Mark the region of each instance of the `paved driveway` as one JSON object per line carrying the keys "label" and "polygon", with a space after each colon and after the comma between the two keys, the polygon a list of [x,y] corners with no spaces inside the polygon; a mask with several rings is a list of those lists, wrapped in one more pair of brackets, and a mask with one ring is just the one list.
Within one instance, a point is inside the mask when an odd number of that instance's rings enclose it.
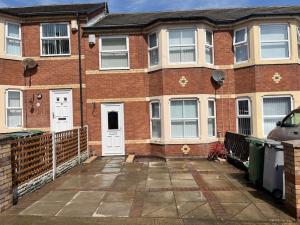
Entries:
{"label": "paved driveway", "polygon": [[104,158],[96,160],[90,164],[82,164],[41,189],[20,199],[18,204],[0,216],[0,224],[18,224],[22,225],[31,224],[81,224],[132,224],[221,224],[239,224],[246,223],[251,224],[290,223],[294,220],[281,209],[285,208],[282,203],[275,203],[268,193],[256,190],[249,185],[244,178],[244,173],[226,163],[221,164],[204,160],[163,160],[144,158],[138,159],[132,164],[124,164],[124,158]]}

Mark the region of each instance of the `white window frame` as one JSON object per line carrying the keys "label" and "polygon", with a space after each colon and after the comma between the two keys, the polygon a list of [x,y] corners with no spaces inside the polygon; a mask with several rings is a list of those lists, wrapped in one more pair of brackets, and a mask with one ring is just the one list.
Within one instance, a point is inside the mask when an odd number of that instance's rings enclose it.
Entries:
{"label": "white window frame", "polygon": [[[247,97],[242,97],[244,98],[237,98],[236,101],[236,126],[237,130],[236,128],[237,133],[239,133],[239,122],[238,124],[239,119],[248,118],[250,118],[250,132],[251,136],[253,132],[252,123],[252,110],[251,99]],[[240,115],[239,112],[239,102],[241,101],[247,101],[248,103],[249,114],[247,115]]]}
{"label": "white window frame", "polygon": [[[152,124],[153,120],[158,121],[160,121],[161,126],[162,125],[161,120],[161,104],[159,100],[153,100],[155,101],[151,101],[149,105],[150,109],[150,129],[151,139],[154,140],[159,140],[161,139],[162,131],[162,126],[160,132],[160,136],[159,138],[155,137],[152,136]],[[159,118],[153,118],[152,115],[152,104],[154,103],[158,103],[159,107]]]}
{"label": "white window frame", "polygon": [[[179,98],[177,99],[170,99],[169,102],[169,119],[170,117],[169,123],[170,133],[169,135],[171,139],[176,140],[188,139],[190,140],[199,139],[201,135],[200,132],[200,108],[199,110],[200,103],[198,98]],[[191,100],[196,101],[197,105],[197,117],[195,118],[187,118],[179,119],[181,118],[172,119],[171,114],[171,102],[174,101],[188,101]],[[172,137],[172,121],[175,120],[196,120],[197,118],[197,127],[198,133],[197,137]]]}
{"label": "white window frame", "polygon": [[[168,53],[168,63],[169,65],[192,64],[197,64],[198,60],[198,52],[197,45],[198,47],[197,34],[197,28],[193,27],[186,27],[182,28],[171,28],[167,30],[167,35]],[[170,47],[191,47],[191,46],[195,47],[195,61],[187,62],[170,62]],[[195,43],[194,44],[184,45],[174,45],[170,46],[169,35],[170,31],[174,31],[175,30],[181,30],[179,31],[188,30],[194,30],[195,39]]]}
{"label": "white window frame", "polygon": [[[129,39],[128,35],[115,35],[113,36],[101,36],[99,39],[99,60],[100,70],[125,70],[130,69],[130,58],[129,43]],[[101,64],[102,59],[101,58],[101,54],[102,52],[106,53],[117,52],[127,52],[128,64],[128,66],[126,67],[116,67],[102,68],[102,62]],[[125,50],[108,50],[102,51],[102,40],[105,39],[113,39],[115,38],[126,38],[126,45],[127,49]]]}
{"label": "white window frame", "polygon": [[[7,55],[14,56],[22,56],[22,41],[21,24],[19,23],[10,21],[6,21],[5,24],[5,52]],[[20,54],[18,55],[14,55],[7,52],[7,39],[10,39],[20,41]],[[8,36],[8,25],[11,24],[18,25],[19,27],[19,38],[11,37]]]}
{"label": "white window frame", "polygon": [[263,100],[267,98],[282,98],[286,97],[290,98],[291,104],[291,112],[294,109],[293,98],[291,95],[275,95],[273,96],[263,96],[262,99],[261,103],[262,111],[262,124],[263,136],[265,137],[269,134],[265,134],[264,123],[264,119],[267,118],[280,117],[284,117],[287,115],[278,115],[266,116],[265,118],[264,113],[264,104]]}
{"label": "white window frame", "polygon": [[[259,43],[260,55],[260,59],[265,61],[270,60],[286,60],[291,58],[291,49],[290,44],[291,46],[290,39],[290,27],[288,23],[264,23],[259,25]],[[288,57],[274,58],[263,58],[262,55],[262,51],[261,44],[264,43],[277,43],[280,42],[287,42],[288,44],[288,50],[289,56]],[[280,40],[262,41],[261,38],[261,26],[267,26],[270,25],[286,25],[287,27],[287,31],[288,35],[287,40]]]}
{"label": "white window frame", "polygon": [[[245,27],[238,29],[234,30],[233,47],[234,45],[234,60],[235,64],[239,64],[248,62],[249,60],[249,55],[250,57],[249,50],[249,45],[248,32],[248,28],[246,27]],[[247,60],[237,62],[236,59],[236,48],[242,46],[245,45],[247,46]],[[236,42],[236,33],[242,30],[245,30],[245,38],[244,40],[240,42]]]}
{"label": "white window frame", "polygon": [[[205,38],[205,47],[204,51],[205,51],[204,53],[205,57],[205,63],[210,65],[214,65],[214,34],[212,30],[206,29],[204,33],[205,36],[204,40]],[[212,63],[207,62],[206,59],[206,50],[208,48],[212,49]],[[206,33],[208,32],[212,34],[212,45],[208,44],[206,37]]]}
{"label": "white window frame", "polygon": [[[23,126],[23,92],[21,90],[13,89],[8,89],[7,91],[6,89],[5,96],[5,124],[7,128],[22,128]],[[8,113],[7,113],[9,109],[19,109],[17,110],[21,109],[21,127],[9,127],[8,124]],[[9,107],[8,104],[8,93],[11,92],[19,92],[20,94],[20,107]]]}
{"label": "white window frame", "polygon": [[[214,123],[215,127],[214,125],[215,131],[214,130],[215,135],[214,136],[210,136],[208,132],[207,134],[209,138],[213,138],[217,137],[217,129],[216,114],[216,100],[213,98],[209,98],[208,101],[208,106],[209,106],[209,102],[213,102],[214,104],[214,116],[210,116],[209,114],[209,110],[207,111],[208,113],[207,125],[209,120],[210,119],[214,119]],[[208,110],[210,108],[208,107],[207,107]]]}
{"label": "white window frame", "polygon": [[[61,56],[70,56],[71,54],[71,46],[70,29],[70,24],[67,22],[56,22],[58,23],[52,22],[54,23],[41,23],[40,26],[40,55],[44,57]],[[42,41],[45,40],[69,40],[69,53],[65,54],[43,54],[43,46]],[[41,36],[43,35],[43,25],[47,25],[48,24],[66,24],[67,26],[67,28],[68,36],[64,37],[45,37]]]}
{"label": "white window frame", "polygon": [[[153,32],[154,33],[150,33],[148,36],[148,59],[149,57],[148,63],[150,68],[154,67],[159,65],[160,61],[159,46],[159,38],[158,34],[159,36],[158,32]],[[158,60],[157,64],[153,65],[151,65],[151,61],[150,52],[155,50],[158,50]],[[150,47],[150,36],[153,35],[155,34],[156,36],[157,45],[153,47]]]}

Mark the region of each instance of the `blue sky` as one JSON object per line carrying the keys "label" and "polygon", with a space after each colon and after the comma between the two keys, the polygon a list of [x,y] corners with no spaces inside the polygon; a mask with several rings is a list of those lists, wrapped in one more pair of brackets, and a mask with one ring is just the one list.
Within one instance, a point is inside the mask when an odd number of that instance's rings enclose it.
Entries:
{"label": "blue sky", "polygon": [[[261,6],[284,5],[300,5],[300,0],[108,0],[110,12],[131,12],[154,11],[172,10],[189,9],[215,8],[234,7]],[[28,1],[22,0],[0,0],[0,7],[12,7],[27,6],[36,5],[61,4],[78,3],[97,2],[101,2],[101,0],[32,0]]]}

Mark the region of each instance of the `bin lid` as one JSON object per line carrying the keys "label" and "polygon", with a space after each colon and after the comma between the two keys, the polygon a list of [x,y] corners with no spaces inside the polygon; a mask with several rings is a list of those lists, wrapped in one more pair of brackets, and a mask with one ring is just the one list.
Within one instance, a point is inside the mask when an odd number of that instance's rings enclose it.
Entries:
{"label": "bin lid", "polygon": [[265,141],[265,145],[269,147],[270,148],[281,150],[283,150],[283,146],[281,142],[270,139],[266,139]]}
{"label": "bin lid", "polygon": [[20,131],[8,133],[6,133],[7,136],[13,138],[17,138],[30,136],[35,135],[43,134],[45,132],[38,130],[32,130],[28,131]]}
{"label": "bin lid", "polygon": [[265,141],[264,139],[254,137],[250,136],[249,135],[248,141],[253,144],[258,145],[264,145]]}

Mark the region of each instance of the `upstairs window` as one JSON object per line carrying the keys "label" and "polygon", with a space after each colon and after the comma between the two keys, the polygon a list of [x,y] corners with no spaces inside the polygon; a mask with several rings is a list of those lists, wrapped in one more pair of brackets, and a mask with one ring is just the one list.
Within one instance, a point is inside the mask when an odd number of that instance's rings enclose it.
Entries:
{"label": "upstairs window", "polygon": [[261,25],[260,28],[260,38],[261,58],[264,59],[285,59],[289,58],[289,28],[287,24],[269,24],[265,25]]}
{"label": "upstairs window", "polygon": [[6,33],[5,31],[6,37],[6,54],[18,56],[21,56],[21,31],[20,24],[9,22],[7,22],[6,25]]}
{"label": "upstairs window", "polygon": [[205,49],[205,53],[206,63],[211,64],[213,64],[213,33],[210,31],[206,30],[206,34]]}
{"label": "upstairs window", "polygon": [[180,64],[195,63],[196,61],[196,30],[194,29],[174,29],[170,30],[169,31],[169,62],[173,64]]}
{"label": "upstairs window", "polygon": [[234,31],[234,41],[233,41],[235,56],[235,62],[238,63],[244,62],[248,61],[249,56],[248,49],[248,39],[247,28],[243,28]]}
{"label": "upstairs window", "polygon": [[251,135],[252,131],[251,126],[251,104],[250,99],[246,98],[242,99],[238,99],[237,102],[237,129],[239,134],[250,135]]}
{"label": "upstairs window", "polygon": [[300,60],[300,27],[298,27],[297,32],[297,36],[298,50],[298,57]]}
{"label": "upstairs window", "polygon": [[158,102],[151,102],[151,121],[151,137],[154,138],[161,138],[161,124],[160,107],[160,103]]}
{"label": "upstairs window", "polygon": [[128,37],[118,36],[114,37],[102,37],[100,40],[100,65],[101,65],[100,69],[129,69],[129,52],[128,41]]}
{"label": "upstairs window", "polygon": [[22,92],[18,90],[7,90],[6,93],[6,126],[9,128],[18,128],[22,127],[22,110],[23,112],[22,105]]}
{"label": "upstairs window", "polygon": [[57,24],[51,23],[47,24],[42,24],[41,27],[41,40],[42,50],[41,55],[44,56],[52,56],[69,55],[70,53],[70,39],[69,24],[65,23],[59,23]]}
{"label": "upstairs window", "polygon": [[159,49],[157,33],[153,33],[148,36],[148,43],[149,47],[148,49],[149,53],[149,57],[150,67],[153,66],[158,65],[159,61]]}

